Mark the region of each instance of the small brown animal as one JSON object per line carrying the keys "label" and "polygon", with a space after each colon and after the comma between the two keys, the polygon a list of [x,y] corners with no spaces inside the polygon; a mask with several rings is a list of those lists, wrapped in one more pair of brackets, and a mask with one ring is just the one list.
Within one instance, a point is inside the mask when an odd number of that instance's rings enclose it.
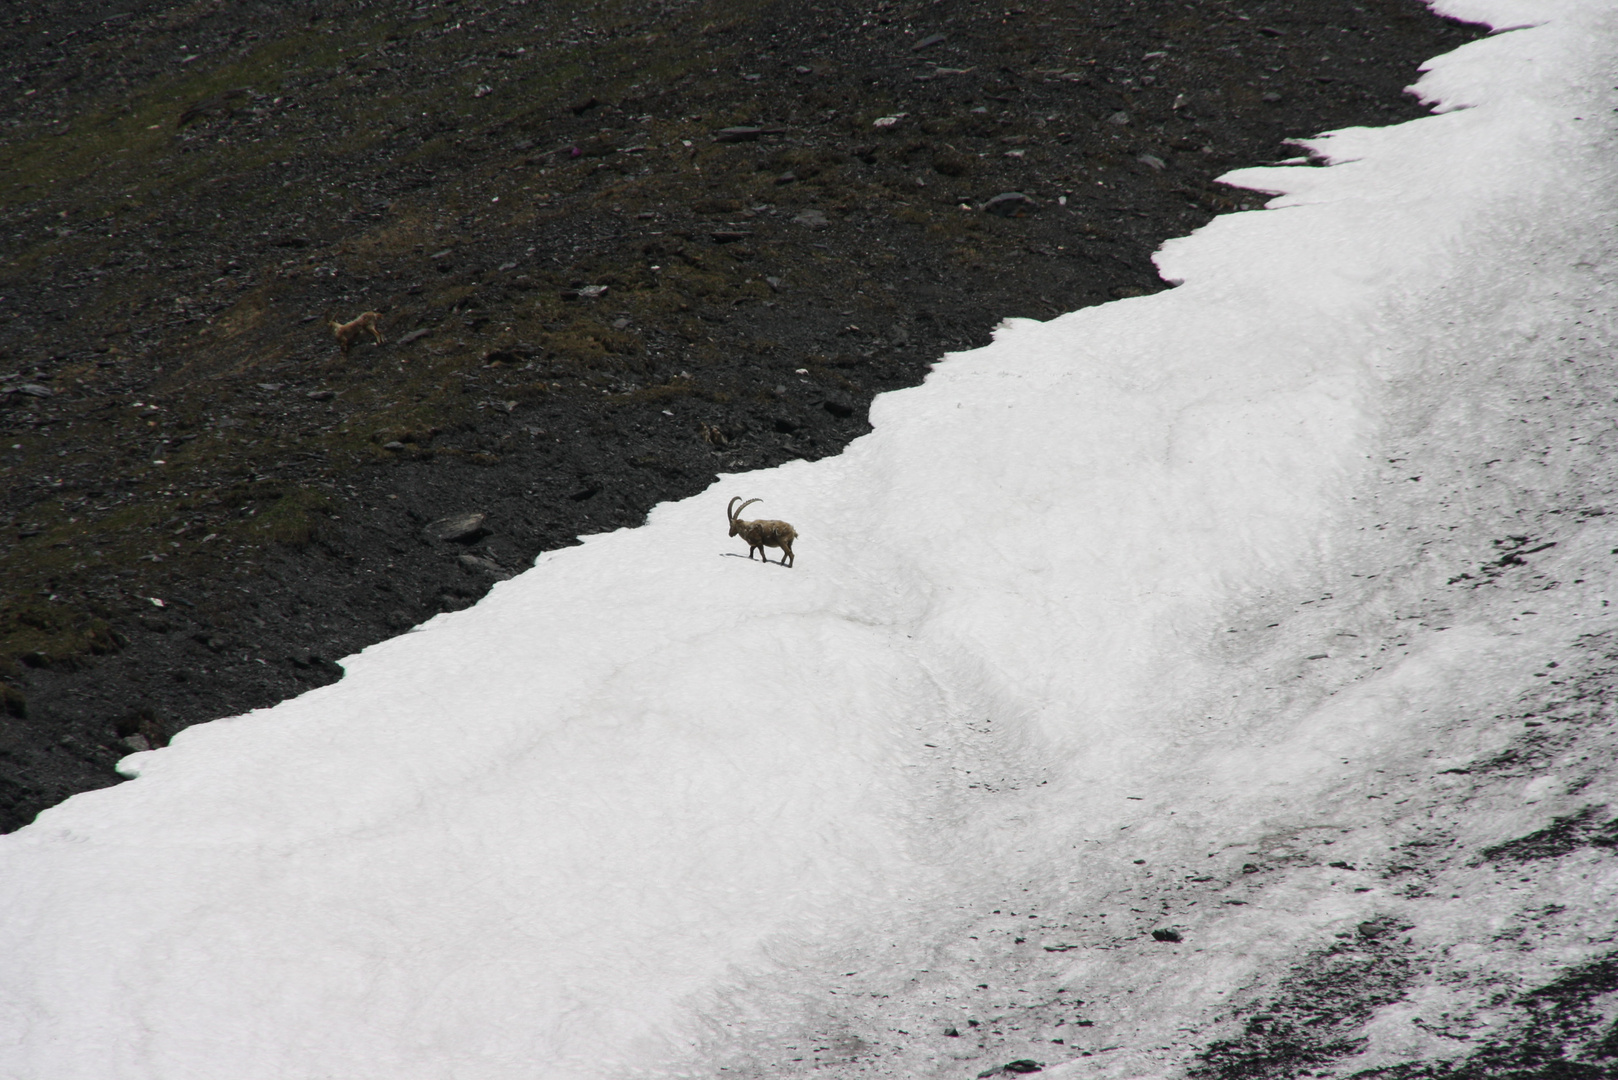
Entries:
{"label": "small brown animal", "polygon": [[377,326],[377,322],[381,317],[380,313],[373,311],[367,311],[348,323],[339,323],[328,313],[327,324],[332,330],[345,359],[355,342],[367,332],[371,334],[377,345],[383,344],[384,338]]}
{"label": "small brown animal", "polygon": [[787,522],[776,520],[764,520],[744,521],[739,519],[740,512],[748,506],[761,499],[749,499],[737,507],[736,503],[741,501],[740,497],[734,497],[727,509],[731,536],[741,536],[749,545],[749,559],[752,559],[754,551],[758,551],[761,560],[768,561],[763,549],[768,546],[783,550],[781,562],[783,566],[792,566],[795,562],[791,544],[797,536],[795,529]]}

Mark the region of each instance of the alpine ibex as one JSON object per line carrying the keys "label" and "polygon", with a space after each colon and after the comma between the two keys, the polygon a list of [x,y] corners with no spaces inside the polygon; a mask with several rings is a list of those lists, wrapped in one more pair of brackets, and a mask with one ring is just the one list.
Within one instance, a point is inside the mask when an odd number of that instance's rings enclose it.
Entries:
{"label": "alpine ibex", "polygon": [[366,311],[350,322],[340,324],[328,311],[326,319],[327,325],[331,328],[345,358],[347,357],[354,343],[368,331],[379,346],[385,339],[376,325],[381,316],[377,311]]}
{"label": "alpine ibex", "polygon": [[768,561],[763,549],[767,547],[779,548],[783,552],[781,563],[785,566],[792,566],[795,562],[791,545],[797,535],[795,529],[787,522],[776,520],[764,520],[744,521],[739,518],[740,512],[759,499],[751,499],[741,503],[740,497],[734,497],[727,509],[731,536],[741,536],[749,545],[749,560],[757,550],[762,561]]}

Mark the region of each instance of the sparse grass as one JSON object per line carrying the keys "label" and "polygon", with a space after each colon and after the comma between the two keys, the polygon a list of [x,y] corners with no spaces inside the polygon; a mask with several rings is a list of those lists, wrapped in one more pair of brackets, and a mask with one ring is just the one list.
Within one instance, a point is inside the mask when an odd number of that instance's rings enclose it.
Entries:
{"label": "sparse grass", "polygon": [[[72,670],[86,655],[99,655],[116,651],[122,643],[106,620],[90,612],[47,600],[16,597],[0,602],[0,633],[9,646],[8,651],[28,667],[56,667]],[[12,697],[7,694],[7,708],[12,706]]]}
{"label": "sparse grass", "polygon": [[607,400],[609,404],[620,406],[635,406],[658,405],[677,400],[690,398],[697,393],[689,383],[681,381],[650,387],[640,388],[626,393],[608,396]]}
{"label": "sparse grass", "polygon": [[283,494],[258,518],[256,527],[265,540],[295,548],[305,546],[315,538],[320,518],[332,511],[333,501],[327,493],[307,487],[299,487]]}

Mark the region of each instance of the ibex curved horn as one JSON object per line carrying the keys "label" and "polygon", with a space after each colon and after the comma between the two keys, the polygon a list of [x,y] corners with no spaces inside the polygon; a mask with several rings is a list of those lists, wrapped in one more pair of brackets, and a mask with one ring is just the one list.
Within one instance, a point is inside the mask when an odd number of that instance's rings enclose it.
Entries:
{"label": "ibex curved horn", "polygon": [[736,509],[732,517],[733,520],[739,517],[740,513],[747,508],[746,507],[762,500],[758,498],[754,498],[741,503]]}
{"label": "ibex curved horn", "polygon": [[730,502],[727,508],[727,520],[735,520],[737,511],[735,509],[737,503],[741,501],[741,497],[733,497]]}

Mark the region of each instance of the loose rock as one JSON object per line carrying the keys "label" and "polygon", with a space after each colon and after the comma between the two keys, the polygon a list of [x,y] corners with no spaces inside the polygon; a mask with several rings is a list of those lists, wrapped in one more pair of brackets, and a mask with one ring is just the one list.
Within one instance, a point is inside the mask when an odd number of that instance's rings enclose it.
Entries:
{"label": "loose rock", "polygon": [[488,576],[501,581],[508,580],[514,575],[503,567],[487,558],[470,553],[464,553],[457,557],[457,563],[465,569],[478,574]]}
{"label": "loose rock", "polygon": [[428,537],[439,541],[469,543],[488,534],[490,530],[485,528],[486,514],[474,512],[464,512],[443,517],[425,526],[423,531]]}
{"label": "loose rock", "polygon": [[1005,192],[995,196],[984,203],[982,208],[985,212],[1003,217],[1022,217],[1037,207],[1037,203],[1030,196],[1019,192]]}

